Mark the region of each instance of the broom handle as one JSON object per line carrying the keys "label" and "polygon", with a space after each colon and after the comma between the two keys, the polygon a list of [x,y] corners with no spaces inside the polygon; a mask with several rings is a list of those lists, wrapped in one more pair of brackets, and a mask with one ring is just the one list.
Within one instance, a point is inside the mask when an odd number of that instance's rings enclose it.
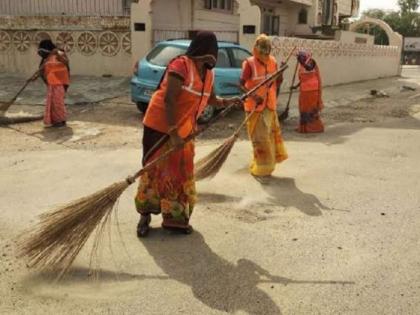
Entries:
{"label": "broom handle", "polygon": [[[126,179],[127,183],[131,184],[135,182],[136,179],[142,175],[152,167],[166,158],[175,151],[180,149],[184,147],[184,144],[192,140],[209,128],[214,122],[224,115],[236,105],[232,104],[226,108],[215,117],[208,122],[204,127],[191,134],[184,139],[184,143],[179,145],[171,148],[149,163],[136,173],[132,176],[130,176]],[[277,71],[248,92],[241,96],[241,102],[247,98],[257,91],[260,87],[274,80],[289,67],[286,63]]]}
{"label": "broom handle", "polygon": [[289,109],[290,104],[293,93],[293,89],[292,89],[295,83],[296,78],[299,65],[299,64],[300,63],[296,62],[295,72],[294,73],[291,88],[290,86],[290,90],[287,104],[286,109]]}
{"label": "broom handle", "polygon": [[0,106],[0,111],[6,112],[14,103],[16,100],[20,95],[26,88],[29,84],[29,83],[33,81],[32,79],[44,68],[45,64],[45,61],[33,74],[31,77],[26,80],[24,84],[21,88],[11,100],[4,105],[2,106]]}
{"label": "broom handle", "polygon": [[9,109],[11,105],[13,105],[16,100],[19,96],[26,88],[32,80],[32,79],[36,74],[39,70],[37,70],[31,77],[26,80],[24,84],[21,88],[11,100],[4,105],[5,106],[0,107],[0,111],[4,111],[5,112]]}

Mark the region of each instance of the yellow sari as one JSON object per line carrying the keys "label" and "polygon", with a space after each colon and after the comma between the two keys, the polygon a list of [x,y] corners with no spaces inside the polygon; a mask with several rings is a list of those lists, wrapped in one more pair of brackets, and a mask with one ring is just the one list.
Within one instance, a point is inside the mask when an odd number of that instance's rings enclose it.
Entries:
{"label": "yellow sari", "polygon": [[277,163],[280,163],[288,158],[287,152],[283,140],[279,122],[276,112],[266,108],[261,112],[255,112],[247,115],[252,115],[249,119],[247,123],[248,134],[253,146],[253,159],[250,165],[250,171],[253,176],[270,176],[274,170]]}

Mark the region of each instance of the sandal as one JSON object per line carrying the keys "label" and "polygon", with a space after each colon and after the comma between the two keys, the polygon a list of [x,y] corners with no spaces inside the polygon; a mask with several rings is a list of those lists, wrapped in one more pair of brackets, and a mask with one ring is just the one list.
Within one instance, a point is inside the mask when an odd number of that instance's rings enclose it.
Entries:
{"label": "sandal", "polygon": [[137,226],[137,235],[140,239],[141,238],[147,237],[148,234],[150,229],[149,224],[150,226],[151,219],[151,215],[149,214],[145,215],[141,215],[140,220]]}

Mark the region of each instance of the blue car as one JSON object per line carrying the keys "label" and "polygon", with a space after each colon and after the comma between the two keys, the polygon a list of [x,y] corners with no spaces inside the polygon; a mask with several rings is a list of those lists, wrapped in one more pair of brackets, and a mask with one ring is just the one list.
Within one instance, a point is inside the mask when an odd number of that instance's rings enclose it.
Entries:
{"label": "blue car", "polygon": [[[136,63],[131,81],[131,98],[141,112],[146,112],[149,100],[156,89],[163,75],[167,65],[171,60],[177,56],[185,53],[191,41],[189,40],[168,40],[159,43],[149,52],[147,56]],[[226,42],[218,42],[219,47],[218,56],[218,60],[215,69],[215,83],[214,88],[217,95],[222,97],[239,95],[240,91],[238,85],[241,72],[242,62],[252,54],[244,48],[237,44]],[[215,112],[214,106],[207,106],[206,110],[202,114],[199,121],[203,123],[209,121]]]}

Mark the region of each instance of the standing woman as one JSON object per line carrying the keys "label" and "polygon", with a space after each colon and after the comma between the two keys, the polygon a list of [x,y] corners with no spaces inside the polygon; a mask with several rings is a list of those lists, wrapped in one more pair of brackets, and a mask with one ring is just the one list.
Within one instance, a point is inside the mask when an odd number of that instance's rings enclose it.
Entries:
{"label": "standing woman", "polygon": [[212,70],[216,64],[218,53],[218,46],[216,36],[211,32],[203,32],[198,33],[190,45],[185,55],[179,56],[170,62],[159,87],[152,97],[143,122],[144,126],[143,143],[143,165],[146,165],[173,147],[183,143],[183,148],[175,151],[148,171],[141,177],[135,201],[136,207],[141,216],[137,229],[137,236],[142,237],[148,236],[151,214],[163,214],[162,228],[173,229],[188,233],[192,231],[189,221],[196,201],[196,195],[194,175],[194,141],[184,143],[184,139],[196,130],[198,118],[208,103],[222,107],[240,102],[239,98],[222,99],[215,96],[213,87],[214,83],[214,74]]}
{"label": "standing woman", "polygon": [[66,125],[67,113],[64,101],[65,95],[70,83],[69,66],[69,61],[64,51],[57,49],[51,40],[42,40],[39,45],[38,52],[39,56],[42,58],[39,72],[47,87],[47,94],[45,111],[44,116],[44,123],[45,127],[61,127]]}
{"label": "standing woman", "polygon": [[[277,97],[283,77],[279,77],[279,79],[271,84],[259,88],[255,95],[247,99],[244,104],[245,111],[247,115],[252,115],[247,123],[248,133],[253,146],[253,159],[250,165],[250,173],[254,176],[259,178],[264,177],[270,177],[275,168],[276,164],[286,160],[288,156],[284,145],[279,122],[277,116]],[[247,59],[243,62],[241,78],[240,82],[243,90],[250,90],[279,69],[276,60],[271,54],[271,42],[268,36],[262,33],[257,39],[254,45],[253,52],[253,56]]]}
{"label": "standing woman", "polygon": [[319,114],[323,110],[322,91],[322,85],[320,73],[318,65],[309,52],[304,51],[300,51],[297,57],[299,64],[299,78],[300,82],[297,86],[293,87],[295,89],[300,87],[299,105],[300,117],[300,123],[296,130],[301,133],[319,133],[324,132],[324,126]]}

